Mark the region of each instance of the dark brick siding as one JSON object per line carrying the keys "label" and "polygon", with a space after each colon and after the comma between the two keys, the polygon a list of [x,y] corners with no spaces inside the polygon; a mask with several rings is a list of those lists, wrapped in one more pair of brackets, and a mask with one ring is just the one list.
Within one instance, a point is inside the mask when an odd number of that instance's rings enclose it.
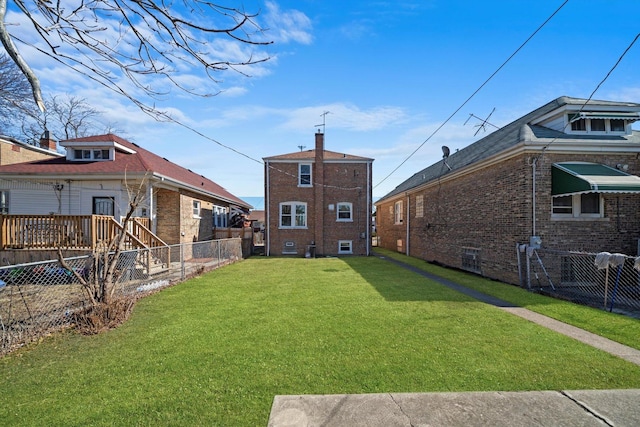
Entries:
{"label": "dark brick siding", "polygon": [[[410,226],[409,255],[461,269],[464,248],[479,249],[481,275],[514,284],[519,283],[516,250],[516,244],[528,242],[533,231],[532,214],[532,155],[522,155],[452,180],[443,179],[441,183],[403,196],[404,224],[396,225],[390,209],[399,198],[377,204],[377,230],[381,247],[398,251],[398,240],[402,239],[401,251],[406,252],[407,220]],[[620,163],[629,164],[629,173],[638,175],[639,165],[635,155],[569,155],[546,153],[538,163],[536,174],[536,234],[541,237],[543,246],[552,249],[621,252],[635,256],[637,249],[637,240],[640,235],[640,196],[631,194],[605,195],[605,218],[590,220],[551,220],[551,165],[556,162],[573,161],[597,162],[613,166]],[[424,196],[424,216],[416,219],[416,197],[419,193]],[[410,200],[410,211],[407,219],[407,196]]]}

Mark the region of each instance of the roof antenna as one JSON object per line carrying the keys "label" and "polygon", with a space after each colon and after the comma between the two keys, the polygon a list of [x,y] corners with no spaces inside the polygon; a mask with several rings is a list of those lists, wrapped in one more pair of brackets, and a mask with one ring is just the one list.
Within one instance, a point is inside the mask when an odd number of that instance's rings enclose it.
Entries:
{"label": "roof antenna", "polygon": [[443,160],[445,167],[446,165],[450,172],[452,169],[448,163],[447,162],[447,158],[448,158],[450,154],[450,150],[449,147],[445,146],[442,146],[443,156]]}
{"label": "roof antenna", "polygon": [[482,130],[486,133],[486,126],[489,125],[497,129],[499,129],[499,127],[489,122],[488,121],[491,116],[495,110],[495,106],[489,115],[488,115],[486,119],[483,119],[477,116],[472,113],[470,114],[468,119],[467,119],[464,124],[465,126],[472,117],[481,121],[481,123],[477,125],[474,126],[478,128],[474,135],[476,137],[480,130]]}
{"label": "roof antenna", "polygon": [[299,151],[303,151],[306,146],[303,145],[298,145],[297,147],[301,150]]}
{"label": "roof antenna", "polygon": [[324,117],[323,118],[323,123],[321,124],[315,125],[315,127],[322,127],[322,131],[323,135],[325,133],[326,121],[326,115],[331,113],[329,112],[331,111],[324,111],[320,116]]}

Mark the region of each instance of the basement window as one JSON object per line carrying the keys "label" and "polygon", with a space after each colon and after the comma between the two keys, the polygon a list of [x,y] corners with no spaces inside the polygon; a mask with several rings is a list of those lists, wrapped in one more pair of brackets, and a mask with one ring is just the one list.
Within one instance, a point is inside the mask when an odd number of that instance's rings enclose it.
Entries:
{"label": "basement window", "polygon": [[462,254],[461,265],[463,270],[465,270],[476,273],[481,274],[481,260],[480,256],[481,252],[480,248],[462,247]]}

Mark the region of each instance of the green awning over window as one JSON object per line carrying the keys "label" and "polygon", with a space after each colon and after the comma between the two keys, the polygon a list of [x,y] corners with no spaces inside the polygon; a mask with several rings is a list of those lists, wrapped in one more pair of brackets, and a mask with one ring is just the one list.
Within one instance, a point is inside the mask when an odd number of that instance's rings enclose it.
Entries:
{"label": "green awning over window", "polygon": [[602,164],[583,162],[564,162],[552,164],[552,196],[561,196],[593,192],[602,193],[640,193],[640,177],[632,175]]}

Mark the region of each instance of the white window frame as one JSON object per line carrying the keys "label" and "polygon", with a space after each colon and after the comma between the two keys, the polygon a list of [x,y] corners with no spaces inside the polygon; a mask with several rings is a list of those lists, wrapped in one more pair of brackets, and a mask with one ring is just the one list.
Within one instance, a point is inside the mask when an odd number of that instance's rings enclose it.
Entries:
{"label": "white window frame", "polygon": [[[298,201],[291,201],[287,202],[283,202],[279,204],[279,229],[307,229],[307,203]],[[283,225],[283,209],[285,206],[289,207],[290,212],[285,215],[290,218],[291,225]],[[304,212],[300,214],[298,208],[302,208]]]}
{"label": "white window frame", "polygon": [[0,190],[0,214],[9,214],[9,208],[10,194],[9,190]]}
{"label": "white window frame", "polygon": [[197,200],[193,200],[192,203],[192,208],[193,218],[201,218],[201,201]]}
{"label": "white window frame", "polygon": [[339,240],[338,243],[338,254],[353,254],[353,244],[352,240]]}
{"label": "white window frame", "polygon": [[[590,194],[597,194],[599,201],[598,199],[599,213],[582,213],[582,194],[579,194],[567,196],[552,197],[552,213],[551,215],[552,219],[597,219],[604,218],[604,199],[600,193],[587,193]],[[558,213],[554,212],[555,204],[553,203],[561,197],[571,197],[572,203],[570,213]]]}
{"label": "white window frame", "polygon": [[399,224],[403,224],[403,201],[396,201],[394,205],[394,224],[399,225]]}
{"label": "white window frame", "polygon": [[424,196],[422,195],[416,195],[415,203],[416,205],[416,215],[415,213],[416,218],[422,218],[424,215]]}
{"label": "white window frame", "polygon": [[[112,150],[108,148],[102,148],[97,147],[93,148],[73,148],[73,158],[69,160],[78,161],[107,161],[112,160]],[[104,157],[105,153],[107,157]],[[80,157],[77,155],[80,154]]]}
{"label": "white window frame", "polygon": [[227,208],[223,206],[214,205],[213,210],[213,223],[215,227],[227,228],[228,223],[228,215]]}
{"label": "white window frame", "polygon": [[[583,118],[576,120],[573,123],[571,120],[576,113],[570,113],[566,116],[567,120],[569,133],[578,134],[586,134],[584,133],[599,135],[611,134],[618,135],[623,135],[627,134],[628,126],[628,122],[623,119],[613,119],[607,118],[603,119],[593,118]],[[596,131],[592,129],[592,120],[604,120],[605,129]],[[623,130],[612,130],[611,125],[611,120],[621,120],[623,123]],[[573,129],[573,124],[580,121],[584,121],[584,130],[579,130]]]}
{"label": "white window frame", "polygon": [[[337,205],[336,210],[336,218],[337,222],[353,222],[353,204],[349,202],[339,202],[335,205]],[[341,218],[341,213],[344,214],[344,213],[348,213],[348,218]],[[343,209],[346,208],[346,210],[340,210]]]}
{"label": "white window frame", "polygon": [[[312,176],[312,164],[310,163],[299,163],[298,166],[298,186],[301,187],[310,187],[313,185]],[[308,173],[303,173],[303,167],[308,167],[309,170]],[[308,175],[308,181],[309,182],[303,182],[303,178],[303,177],[307,177]],[[307,179],[304,180],[305,181],[307,180]]]}

